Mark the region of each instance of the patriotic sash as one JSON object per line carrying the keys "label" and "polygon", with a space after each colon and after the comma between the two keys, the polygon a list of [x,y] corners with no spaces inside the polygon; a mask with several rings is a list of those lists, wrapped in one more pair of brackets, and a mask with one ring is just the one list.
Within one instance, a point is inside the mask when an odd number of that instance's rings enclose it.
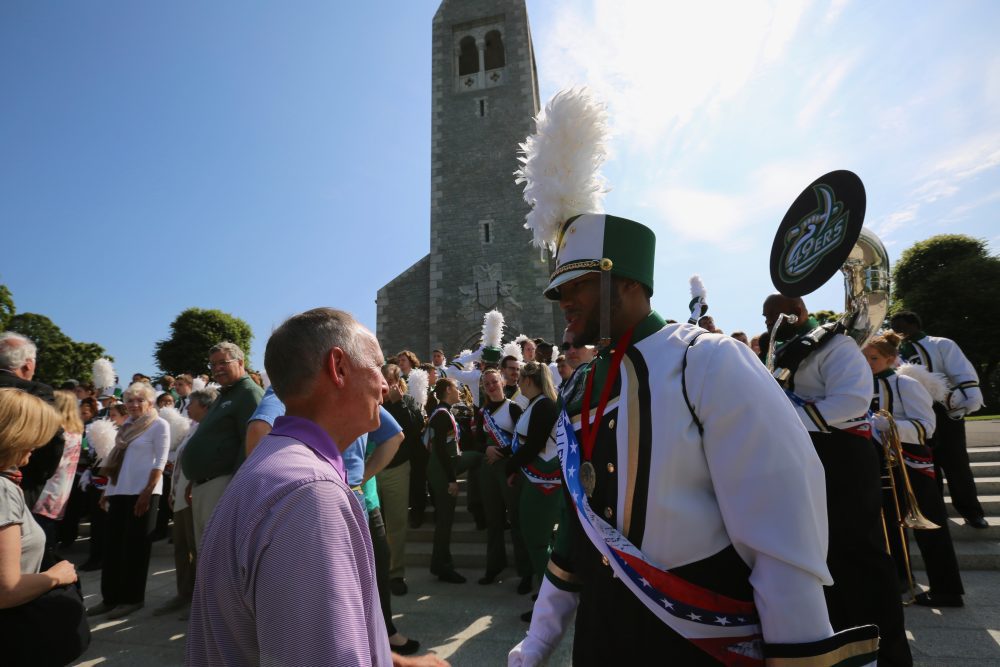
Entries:
{"label": "patriotic sash", "polygon": [[580,446],[568,416],[563,409],[558,420],[556,441],[564,479],[581,525],[589,539],[607,560],[617,576],[642,603],[665,624],[696,646],[724,664],[742,667],[760,667],[764,664],[762,635],[757,614],[752,602],[732,599],[691,583],[650,563],[638,548],[615,528],[593,512],[587,500],[577,473],[580,465]]}
{"label": "patriotic sash", "polygon": [[[454,416],[449,409],[442,407],[438,407],[431,415],[428,421],[428,425],[438,413],[443,413],[447,415],[451,423],[454,435],[455,446],[459,453],[461,452],[460,437],[460,430]],[[424,432],[422,437],[424,446],[429,450],[431,447],[431,438],[430,433],[431,429],[428,427]]]}
{"label": "patriotic sash", "polygon": [[562,482],[562,477],[561,470],[558,468],[550,472],[545,472],[541,470],[533,464],[529,464],[520,468],[528,480],[528,481],[537,486],[544,496],[550,495],[561,488]]}
{"label": "patriotic sash", "polygon": [[510,451],[514,449],[517,438],[500,427],[496,422],[489,410],[484,405],[482,412],[484,419],[484,428],[486,432],[494,441],[499,448]]}
{"label": "patriotic sash", "polygon": [[[907,443],[903,443],[903,458],[907,467],[917,473],[935,479],[935,473],[933,459],[930,453],[923,455],[910,450]],[[926,447],[921,447],[924,449],[930,449]]]}

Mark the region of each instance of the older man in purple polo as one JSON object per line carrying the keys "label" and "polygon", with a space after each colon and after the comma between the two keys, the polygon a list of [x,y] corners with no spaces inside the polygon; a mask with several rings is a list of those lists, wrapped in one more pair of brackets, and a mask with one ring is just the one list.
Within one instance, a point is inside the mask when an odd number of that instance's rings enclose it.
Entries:
{"label": "older man in purple polo", "polygon": [[187,650],[188,665],[445,665],[433,655],[407,659],[391,653],[375,584],[375,568],[366,512],[346,482],[342,451],[358,437],[378,427],[380,405],[388,389],[380,370],[383,361],[377,340],[348,313],[320,307],[290,318],[273,333],[266,347],[265,366],[273,386],[287,410],[234,476],[207,526],[196,579]]}

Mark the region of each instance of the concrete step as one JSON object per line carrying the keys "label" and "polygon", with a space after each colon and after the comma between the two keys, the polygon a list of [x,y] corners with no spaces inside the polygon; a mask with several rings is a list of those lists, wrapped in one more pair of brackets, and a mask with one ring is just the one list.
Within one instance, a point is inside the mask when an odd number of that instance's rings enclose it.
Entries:
{"label": "concrete step", "polygon": [[972,473],[977,479],[981,477],[1000,477],[1000,458],[996,461],[988,461],[972,462],[970,465]]}
{"label": "concrete step", "polygon": [[[1000,516],[1000,495],[985,495],[981,493],[978,497],[986,516]],[[953,506],[950,496],[945,496],[944,500],[948,511],[949,516],[956,517],[960,516]]]}
{"label": "concrete step", "polygon": [[968,452],[971,462],[996,462],[1000,461],[1000,446],[984,446],[980,447],[969,447]]}
{"label": "concrete step", "polygon": [[[996,495],[1000,494],[1000,476],[980,476],[976,475],[974,478],[977,492],[980,496],[987,495]],[[945,490],[947,496],[948,485],[948,481],[945,477]]]}
{"label": "concrete step", "polygon": [[966,526],[963,519],[959,517],[949,517],[948,526],[953,542],[984,541],[995,541],[1000,542],[1000,517],[996,516],[989,516],[985,518],[989,524],[989,528],[985,529],[978,529]]}
{"label": "concrete step", "polygon": [[[453,542],[450,549],[455,569],[472,581],[482,575],[485,570],[486,556],[486,548],[485,544]],[[406,567],[416,567],[428,568],[430,564],[433,545],[429,542],[420,542],[412,543],[408,542],[406,548]],[[514,563],[513,552],[508,539],[507,550],[507,558],[509,565]]]}
{"label": "concrete step", "polygon": [[[1000,542],[994,541],[967,541],[961,542],[955,541],[955,548],[960,570],[1000,570]],[[911,541],[911,562],[914,570],[921,570],[925,567],[919,550],[915,543]]]}

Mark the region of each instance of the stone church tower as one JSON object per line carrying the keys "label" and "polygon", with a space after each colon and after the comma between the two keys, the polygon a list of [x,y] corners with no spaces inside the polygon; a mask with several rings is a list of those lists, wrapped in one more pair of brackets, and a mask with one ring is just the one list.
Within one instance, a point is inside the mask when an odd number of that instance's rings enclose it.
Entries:
{"label": "stone church tower", "polygon": [[478,344],[484,312],[497,307],[504,315],[508,326],[505,341],[520,333],[555,341],[562,328],[560,310],[541,295],[549,276],[549,258],[531,244],[531,233],[522,227],[528,208],[522,198],[522,188],[514,183],[518,146],[534,129],[533,117],[539,112],[539,97],[533,50],[524,0],[443,0],[433,20],[431,199],[430,253],[384,286],[377,293],[377,336],[386,356],[410,348],[425,360],[433,349],[442,348],[449,357]]}

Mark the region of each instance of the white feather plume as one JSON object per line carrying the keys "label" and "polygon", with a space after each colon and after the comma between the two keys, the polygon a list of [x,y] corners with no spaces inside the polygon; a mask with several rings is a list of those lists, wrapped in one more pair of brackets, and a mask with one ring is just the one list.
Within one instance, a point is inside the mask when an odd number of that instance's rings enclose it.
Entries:
{"label": "white feather plume", "polygon": [[410,370],[407,380],[407,394],[413,398],[415,402],[423,408],[425,405],[428,397],[429,381],[427,372],[418,368]]}
{"label": "white feather plume", "polygon": [[523,198],[533,208],[526,217],[525,227],[533,232],[533,245],[555,252],[558,234],[562,224],[572,215],[603,212],[603,195],[608,191],[599,169],[607,157],[608,117],[606,106],[594,98],[587,88],[563,90],[554,96],[536,118],[536,133],[528,137],[520,146],[522,156],[518,158],[522,165],[514,174],[516,184],[525,183]]}
{"label": "white feather plume", "polygon": [[512,356],[517,358],[518,363],[523,363],[523,356],[521,347],[516,340],[503,346],[502,351],[502,357]]}
{"label": "white feather plume", "polygon": [[199,391],[204,389],[206,385],[205,381],[200,377],[194,377],[192,380],[192,391]]}
{"label": "white feather plume", "polygon": [[458,357],[465,357],[473,354],[473,351],[470,349],[462,349],[459,354]]}
{"label": "white feather plume", "polygon": [[903,364],[896,369],[898,374],[912,378],[920,382],[930,395],[935,402],[945,403],[950,391],[948,385],[947,379],[943,374],[929,371],[924,366],[917,364]]}
{"label": "white feather plume", "polygon": [[690,284],[690,291],[692,298],[696,298],[707,299],[707,291],[704,284],[699,275],[696,274],[691,276],[689,280]]}
{"label": "white feather plume", "polygon": [[483,338],[483,345],[487,347],[500,348],[504,326],[504,315],[499,311],[495,309],[485,313],[482,332]]}
{"label": "white feather plume", "polygon": [[186,436],[190,429],[191,421],[180,413],[175,407],[166,407],[159,410],[159,416],[168,422],[170,437],[170,449],[175,450]]}
{"label": "white feather plume", "polygon": [[87,440],[90,447],[95,451],[98,460],[103,459],[109,454],[114,447],[117,434],[117,426],[110,419],[102,419],[93,422],[88,426],[87,433]]}
{"label": "white feather plume", "polygon": [[520,334],[515,338],[513,342],[519,344],[519,346],[522,342],[530,340],[528,336],[524,334]]}
{"label": "white feather plume", "polygon": [[92,369],[92,380],[95,387],[99,389],[110,388],[116,386],[116,375],[111,361],[106,358],[99,358],[93,362]]}

